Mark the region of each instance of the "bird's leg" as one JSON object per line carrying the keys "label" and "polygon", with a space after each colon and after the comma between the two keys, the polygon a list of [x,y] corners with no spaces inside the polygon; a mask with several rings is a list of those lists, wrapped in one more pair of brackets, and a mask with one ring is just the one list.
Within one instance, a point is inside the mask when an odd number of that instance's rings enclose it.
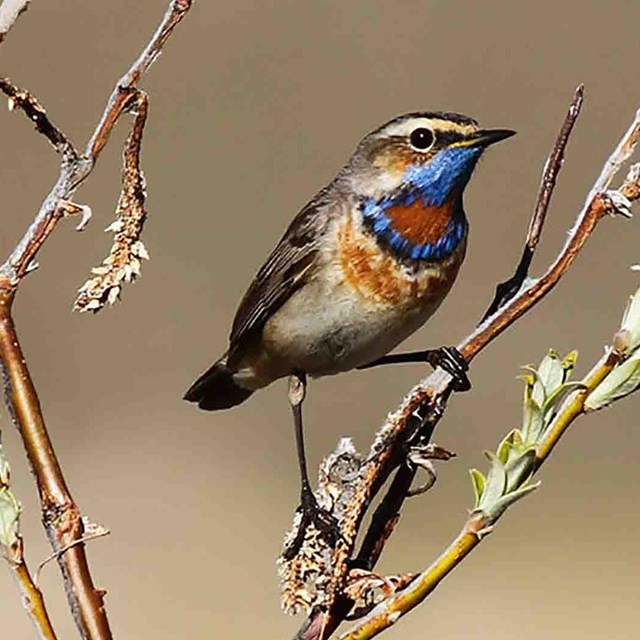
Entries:
{"label": "bird's leg", "polygon": [[285,558],[290,559],[294,557],[300,548],[304,538],[304,533],[308,525],[312,524],[324,535],[331,546],[335,546],[335,542],[340,534],[338,524],[334,516],[319,505],[311,487],[307,469],[302,418],[302,405],[306,392],[306,376],[302,373],[295,373],[289,377],[289,388],[288,395],[293,414],[298,460],[301,483],[301,503],[299,509],[302,515],[297,535],[283,554]]}
{"label": "bird's leg", "polygon": [[427,362],[434,367],[440,366],[453,377],[453,387],[455,391],[468,391],[471,387],[467,374],[468,368],[468,364],[456,347],[442,347],[438,349],[396,354],[386,355],[368,364],[358,367],[360,369],[365,369],[388,364]]}

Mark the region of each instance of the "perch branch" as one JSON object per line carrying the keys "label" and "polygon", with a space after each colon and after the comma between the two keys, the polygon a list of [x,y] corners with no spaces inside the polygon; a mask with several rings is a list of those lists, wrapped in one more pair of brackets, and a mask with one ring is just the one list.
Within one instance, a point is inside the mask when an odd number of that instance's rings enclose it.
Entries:
{"label": "perch branch", "polygon": [[[409,392],[396,412],[390,415],[377,434],[368,461],[363,470],[359,487],[350,506],[349,522],[356,523],[354,531],[342,532],[347,541],[340,540],[337,545],[334,575],[335,602],[328,612],[314,611],[298,633],[299,639],[324,638],[329,636],[343,617],[345,606],[344,599],[340,597],[341,587],[347,574],[355,533],[368,505],[391,472],[403,460],[399,453],[403,441],[420,430],[422,423],[437,423],[444,411],[451,388],[451,376],[439,368]],[[571,265],[604,214],[620,212],[620,202],[610,194],[604,192],[622,163],[630,156],[640,133],[640,114],[636,114],[636,118],[605,165],[560,254],[540,279],[531,281],[471,333],[458,347],[467,361],[471,361],[480,351],[543,298],[557,283]],[[627,198],[634,195],[632,186],[626,183],[619,192]],[[318,629],[322,635],[312,635]],[[319,617],[323,619],[322,623],[317,622]]]}
{"label": "perch branch", "polygon": [[56,183],[42,205],[34,221],[7,260],[0,268],[0,355],[5,372],[5,385],[9,408],[21,435],[39,490],[43,522],[63,575],[70,607],[82,637],[86,640],[110,640],[112,636],[103,603],[104,592],[95,588],[82,542],[84,528],[80,512],[71,495],[46,428],[39,400],[20,345],[11,312],[16,292],[21,280],[33,267],[38,250],[50,235],[58,222],[66,213],[82,211],[86,215],[86,209],[69,203],[75,191],[90,174],[118,119],[139,101],[137,83],[156,58],[170,35],[192,6],[192,0],[172,0],[158,28],[143,52],[116,86],[83,156],[79,156],[72,144],[49,120],[44,110],[30,93],[20,89],[4,78],[0,84],[0,89],[8,95],[12,105],[20,107],[62,156],[60,172]]}

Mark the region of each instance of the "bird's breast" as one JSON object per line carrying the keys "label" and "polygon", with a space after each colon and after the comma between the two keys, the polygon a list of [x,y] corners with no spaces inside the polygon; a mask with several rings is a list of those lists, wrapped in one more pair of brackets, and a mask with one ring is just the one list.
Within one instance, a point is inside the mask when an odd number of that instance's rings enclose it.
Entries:
{"label": "bird's breast", "polygon": [[[464,257],[466,245],[464,238],[450,255],[438,261],[407,261],[400,259],[391,251],[386,251],[365,228],[361,214],[356,211],[349,213],[336,223],[333,264],[335,275],[363,304],[384,307],[391,306],[399,310],[412,311],[427,310],[439,304],[451,287]],[[405,225],[407,233],[413,233],[423,239],[429,233],[433,233],[433,223],[424,229],[417,223],[412,223],[406,212],[399,212],[396,219],[399,226]]]}

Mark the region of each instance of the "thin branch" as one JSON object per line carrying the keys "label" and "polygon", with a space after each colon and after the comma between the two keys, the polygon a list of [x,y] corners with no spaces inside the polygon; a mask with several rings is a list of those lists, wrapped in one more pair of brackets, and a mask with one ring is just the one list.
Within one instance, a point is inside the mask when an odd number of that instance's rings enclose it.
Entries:
{"label": "thin branch", "polygon": [[30,0],[4,0],[0,6],[0,43],[2,43],[6,35],[13,27],[19,16],[26,11],[30,3]]}
{"label": "thin branch", "polygon": [[114,89],[103,114],[88,144],[85,156],[80,157],[66,137],[50,122],[44,111],[30,93],[18,89],[8,81],[0,82],[0,89],[35,122],[37,128],[62,154],[60,172],[56,183],[42,205],[34,221],[5,263],[0,268],[0,354],[5,372],[5,387],[9,408],[20,433],[38,485],[44,525],[62,572],[70,606],[81,636],[86,640],[111,640],[112,636],[103,603],[104,591],[95,588],[89,568],[82,539],[85,533],[80,511],[70,493],[45,425],[39,400],[19,342],[11,311],[16,292],[22,278],[31,270],[38,251],[63,216],[70,212],[82,212],[85,219],[87,209],[70,203],[76,189],[90,174],[118,119],[132,107],[138,104],[139,92],[137,83],[159,53],[169,36],[190,9],[193,0],[172,0],[157,30],[140,56]]}
{"label": "thin branch", "polygon": [[557,138],[552,151],[545,164],[534,211],[530,221],[521,258],[513,276],[509,279],[497,285],[494,299],[481,321],[492,315],[512,297],[516,294],[528,276],[530,266],[540,239],[546,216],[556,184],[558,175],[563,164],[566,147],[575,124],[580,114],[584,98],[584,86],[580,85],[576,90],[565,119]]}
{"label": "thin branch", "polygon": [[21,109],[34,124],[37,131],[47,138],[57,152],[63,155],[69,161],[78,160],[78,154],[72,143],[60,129],[50,121],[44,108],[28,90],[17,87],[11,80],[5,77],[0,77],[0,89],[8,98],[9,110],[12,111],[17,108]]}
{"label": "thin branch", "polygon": [[640,109],[638,109],[632,122],[627,131],[621,139],[617,147],[607,160],[600,175],[594,184],[587,198],[587,203],[593,200],[598,194],[606,191],[624,163],[631,157],[640,137]]}
{"label": "thin branch", "polygon": [[[425,422],[435,426],[444,412],[451,389],[451,376],[439,367],[433,373],[414,387],[404,399],[399,408],[390,415],[377,434],[368,459],[362,470],[360,484],[350,505],[348,521],[354,530],[343,531],[343,539],[339,540],[335,551],[334,586],[334,606],[327,612],[315,611],[303,626],[297,637],[306,639],[328,637],[344,617],[340,615],[346,606],[341,596],[343,584],[349,570],[349,562],[357,529],[369,504],[398,463],[403,442],[417,433]],[[565,245],[554,262],[539,280],[531,282],[514,297],[473,331],[457,348],[469,363],[480,351],[550,292],[571,265],[604,214],[618,212],[618,205],[611,196],[598,190],[592,190],[593,195],[580,213]],[[631,154],[640,133],[640,114],[636,114],[636,118],[609,159],[595,185],[608,186],[613,178],[612,167],[619,167]],[[309,630],[323,629],[321,636],[310,635]],[[620,191],[627,197],[631,189]],[[323,618],[320,624],[314,618]]]}
{"label": "thin branch", "polygon": [[10,568],[21,596],[23,606],[32,622],[36,631],[37,635],[40,640],[58,640],[47,611],[42,593],[33,580],[25,560],[22,556],[19,560],[9,559]]}
{"label": "thin branch", "polygon": [[[372,570],[382,553],[384,546],[396,527],[400,516],[400,510],[405,500],[410,494],[410,489],[417,472],[417,465],[404,462],[398,470],[385,495],[373,515],[357,556],[356,565],[365,567]],[[420,442],[429,442],[435,429],[437,422],[432,420],[423,422],[420,434]],[[449,459],[453,454],[447,454],[440,459]]]}
{"label": "thin branch", "polygon": [[[495,525],[505,512],[506,508],[493,515],[484,510],[476,508],[470,514],[461,531],[434,563],[425,570],[401,592],[392,596],[362,619],[348,632],[340,636],[340,640],[368,640],[383,631],[427,598],[437,587],[493,529]],[[572,394],[565,404],[565,408],[554,419],[536,449],[533,473],[537,472],[548,458],[561,437],[576,419],[585,412],[585,401],[588,396],[625,357],[624,353],[610,347],[605,354],[581,382],[579,390]],[[522,482],[511,490],[529,485],[529,490],[536,486],[529,484],[529,476],[525,476]]]}
{"label": "thin branch", "polygon": [[381,554],[385,544],[393,532],[400,516],[400,510],[408,494],[418,469],[405,463],[399,467],[383,499],[372,516],[370,525],[360,548],[355,565],[364,567],[370,570],[375,566]]}
{"label": "thin branch", "polygon": [[167,40],[175,28],[183,19],[191,7],[193,0],[173,0],[167,10],[161,23],[146,47],[128,71],[119,81],[110,97],[102,117],[86,147],[85,156],[95,161],[107,142],[114,126],[121,114],[129,108],[131,98],[136,94],[135,90],[140,79],[147,71],[160,54]]}
{"label": "thin branch", "polygon": [[24,554],[24,545],[20,530],[20,523],[21,507],[13,494],[9,485],[10,476],[9,465],[5,458],[0,443],[0,547],[7,562],[21,597],[24,608],[32,622],[40,640],[56,640],[56,636],[51,623],[45,604],[43,596],[32,577],[27,565]]}

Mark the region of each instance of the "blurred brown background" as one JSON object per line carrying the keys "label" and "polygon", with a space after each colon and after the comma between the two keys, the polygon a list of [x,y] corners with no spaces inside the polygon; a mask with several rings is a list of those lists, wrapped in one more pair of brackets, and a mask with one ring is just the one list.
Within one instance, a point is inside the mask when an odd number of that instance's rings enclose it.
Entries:
{"label": "blurred brown background", "polygon": [[[74,292],[111,244],[106,233],[118,193],[122,125],[77,201],[92,205],[95,218],[83,236],[64,223],[41,254],[42,269],[24,283],[17,306],[19,329],[61,460],[78,503],[91,518],[111,528],[112,536],[89,545],[96,583],[107,588],[111,623],[117,638],[288,638],[301,621],[280,614],[274,561],[299,495],[292,429],[283,383],[272,387],[233,412],[202,414],[180,399],[188,384],[224,349],[227,332],[240,295],[294,213],[335,173],[362,135],[394,115],[410,110],[445,109],[469,113],[488,126],[516,128],[520,135],[490,151],[467,191],[472,234],[468,260],[451,295],[435,319],[407,345],[418,347],[455,343],[467,333],[489,301],[495,282],[512,273],[544,161],[576,84],[587,83],[587,102],[573,141],[536,266],[539,270],[557,251],[595,175],[637,108],[638,2],[448,2],[198,2],[144,82],[152,101],[144,151],[150,215],[144,239],[152,257],[138,283],[124,291],[123,302],[95,317],[70,313]],[[579,421],[542,473],[543,489],[512,510],[491,537],[421,607],[387,635],[392,638],[637,638],[638,546],[638,397],[605,412]],[[520,365],[539,361],[549,347],[580,350],[579,372],[599,356],[638,280],[628,267],[638,260],[638,221],[606,220],[572,271],[542,305],[517,324],[472,365],[473,392],[454,399],[435,440],[458,453],[427,498],[411,500],[381,566],[388,571],[410,571],[425,566],[458,530],[473,499],[467,472],[520,418],[521,384],[515,380]],[[126,69],[160,19],[166,0],[92,2],[35,0],[2,47],[2,72],[36,93],[55,121],[81,145],[87,140],[117,77]],[[313,465],[348,433],[365,449],[377,425],[422,372],[417,366],[347,374],[313,383],[307,408],[308,446]],[[56,176],[58,159],[21,114],[1,113],[2,256],[16,243]],[[49,553],[41,531],[34,489],[17,436],[4,416],[2,426],[16,492],[25,505],[24,534],[32,567]],[[7,572],[0,569],[0,636],[21,639],[33,635]],[[60,639],[77,637],[63,599],[57,568],[52,563],[42,577]]]}

